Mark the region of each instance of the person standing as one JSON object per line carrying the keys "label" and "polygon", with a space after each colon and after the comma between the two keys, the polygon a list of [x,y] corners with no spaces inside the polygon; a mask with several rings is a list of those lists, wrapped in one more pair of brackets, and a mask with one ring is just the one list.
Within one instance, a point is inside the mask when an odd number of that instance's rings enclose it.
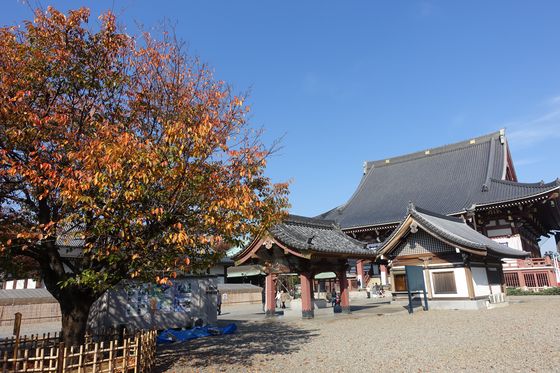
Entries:
{"label": "person standing", "polygon": [[263,312],[265,312],[266,296],[265,288],[263,287],[261,294],[262,298],[262,308]]}
{"label": "person standing", "polygon": [[290,295],[284,290],[283,290],[280,297],[281,303],[281,308],[284,309],[286,308],[285,303],[290,299]]}
{"label": "person standing", "polygon": [[376,282],[375,285],[373,287],[373,295],[374,293],[375,297],[378,297],[379,295],[379,286]]}

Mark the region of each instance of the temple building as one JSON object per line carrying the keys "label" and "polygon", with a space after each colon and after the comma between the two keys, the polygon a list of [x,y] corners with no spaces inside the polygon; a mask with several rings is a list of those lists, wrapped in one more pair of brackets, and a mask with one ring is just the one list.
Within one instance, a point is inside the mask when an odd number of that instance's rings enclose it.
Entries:
{"label": "temple building", "polygon": [[[560,181],[529,183],[518,182],[504,129],[494,133],[457,143],[397,157],[364,163],[363,176],[355,192],[346,203],[322,214],[318,218],[333,220],[351,237],[370,243],[383,243],[407,216],[407,206],[410,200],[425,209],[443,215],[461,218],[473,229],[497,242],[528,253],[534,258],[541,258],[539,242],[543,236],[555,235],[556,243],[560,248]],[[368,262],[359,265],[359,273],[365,277],[361,282],[367,284]]]}
{"label": "temple building", "polygon": [[374,252],[368,249],[365,243],[351,238],[347,235],[332,221],[290,215],[280,223],[274,226],[266,232],[254,238],[251,243],[234,257],[236,266],[247,265],[260,265],[266,274],[265,289],[265,300],[266,316],[275,316],[275,295],[277,278],[284,274],[294,274],[299,276],[301,291],[301,310],[303,318],[313,318],[315,309],[317,305],[314,298],[314,277],[318,274],[328,272],[335,272],[340,294],[342,312],[350,312],[350,299],[347,276],[349,259],[375,260]]}
{"label": "temple building", "polygon": [[469,227],[463,219],[442,215],[421,209],[409,203],[407,216],[379,248],[377,252],[378,261],[386,261],[390,269],[393,299],[407,298],[408,294],[405,266],[418,266],[423,273],[424,288],[426,289],[431,308],[459,308],[476,309],[487,308],[489,304],[504,303],[506,290],[503,272],[503,259],[522,259],[527,257],[529,253],[500,244]]}

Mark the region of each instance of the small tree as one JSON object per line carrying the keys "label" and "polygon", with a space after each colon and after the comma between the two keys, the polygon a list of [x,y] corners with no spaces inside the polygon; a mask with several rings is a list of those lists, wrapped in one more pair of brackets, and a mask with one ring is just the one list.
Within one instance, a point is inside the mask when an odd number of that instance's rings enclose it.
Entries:
{"label": "small tree", "polygon": [[[83,8],[64,14],[51,7],[45,12],[37,11],[33,22],[26,22],[24,27],[0,28],[0,189],[1,217],[0,248],[4,264],[13,263],[15,258],[32,258],[37,264],[46,287],[61,305],[64,341],[69,345],[82,342],[90,306],[107,289],[126,278],[154,278],[156,270],[168,274],[157,281],[166,281],[178,271],[205,268],[220,255],[224,247],[240,243],[243,239],[277,220],[287,205],[287,184],[273,185],[263,173],[270,150],[264,147],[257,132],[248,128],[243,98],[232,95],[227,85],[214,79],[209,69],[183,54],[181,46],[165,33],[159,42],[146,33],[139,40],[120,32],[111,13],[102,14],[97,32],[87,28],[89,11]],[[79,243],[77,259],[66,256],[62,247],[69,236]]]}

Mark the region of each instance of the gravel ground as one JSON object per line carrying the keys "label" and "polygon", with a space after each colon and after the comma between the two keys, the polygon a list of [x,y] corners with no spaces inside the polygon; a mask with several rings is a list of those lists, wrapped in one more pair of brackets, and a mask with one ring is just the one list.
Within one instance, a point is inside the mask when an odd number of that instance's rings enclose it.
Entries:
{"label": "gravel ground", "polygon": [[175,344],[159,350],[157,372],[369,372],[496,371],[520,372],[537,371],[560,371],[560,297],[520,297],[513,300],[509,307],[477,311],[418,311],[411,315],[402,312],[382,314],[383,304],[374,312],[355,312],[351,315],[322,317],[307,321],[280,317],[274,320],[260,320],[236,321],[239,328],[235,335],[204,338],[185,343]]}

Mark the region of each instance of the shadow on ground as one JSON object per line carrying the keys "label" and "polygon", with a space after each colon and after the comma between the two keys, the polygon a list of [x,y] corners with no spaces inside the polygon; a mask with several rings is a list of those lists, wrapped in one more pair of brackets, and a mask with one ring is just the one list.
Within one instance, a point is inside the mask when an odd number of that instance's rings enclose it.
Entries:
{"label": "shadow on ground", "polygon": [[[256,322],[235,320],[238,330],[232,335],[202,338],[182,343],[158,346],[157,358],[155,372],[163,372],[174,367],[198,369],[212,365],[225,366],[229,364],[235,364],[249,368],[269,358],[265,354],[290,354],[299,350],[301,345],[306,343],[312,338],[318,335],[314,330],[305,329],[279,321],[264,321]],[[229,320],[220,320],[219,325],[226,325]],[[257,360],[256,355],[260,355]]]}
{"label": "shadow on ground", "polygon": [[352,312],[355,312],[365,310],[371,310],[390,304],[390,300],[385,302],[379,302],[366,304],[360,305],[353,305],[351,304],[350,308]]}

